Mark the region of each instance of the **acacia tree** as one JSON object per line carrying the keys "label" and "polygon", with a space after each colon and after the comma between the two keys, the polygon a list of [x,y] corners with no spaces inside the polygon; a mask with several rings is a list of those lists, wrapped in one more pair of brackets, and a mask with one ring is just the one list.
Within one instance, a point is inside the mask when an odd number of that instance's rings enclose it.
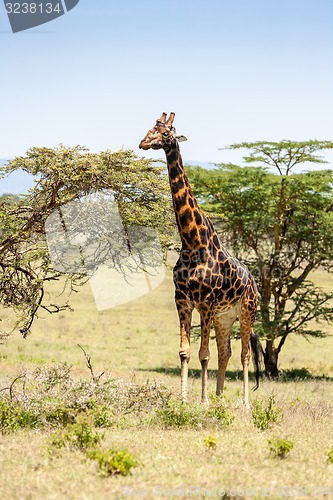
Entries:
{"label": "acacia tree", "polygon": [[316,337],[324,336],[320,323],[333,321],[332,292],[314,284],[312,272],[319,269],[329,272],[333,272],[333,170],[307,171],[299,172],[297,167],[311,163],[327,163],[318,155],[320,151],[333,148],[333,141],[312,141],[300,142],[284,141],[279,142],[262,142],[233,144],[230,149],[246,148],[250,152],[243,157],[247,165],[243,167],[230,164],[221,164],[211,171],[196,167],[188,168],[189,177],[206,210],[211,213],[223,234],[221,240],[241,258],[245,260],[256,277],[260,295],[259,318],[262,336],[266,342],[264,353],[266,375],[273,378],[278,376],[278,357],[288,336],[293,333]]}
{"label": "acacia tree", "polygon": [[[54,313],[69,307],[69,303],[48,296],[45,292],[45,283],[65,278],[67,287],[71,290],[76,290],[86,279],[85,273],[79,268],[74,272],[65,274],[54,269],[51,262],[45,238],[45,222],[50,215],[61,208],[92,193],[111,192],[117,204],[125,229],[132,225],[158,228],[163,246],[168,244],[170,236],[173,232],[174,222],[169,198],[164,194],[168,192],[168,180],[163,168],[153,164],[151,160],[138,157],[131,151],[104,152],[95,154],[82,147],[69,148],[62,146],[55,149],[45,148],[32,148],[23,157],[18,157],[1,167],[1,178],[16,170],[21,169],[35,176],[35,186],[24,197],[3,197],[0,201],[0,304],[5,308],[9,308],[15,312],[15,328],[19,328],[24,337],[28,334],[33,321],[40,309]],[[100,213],[92,209],[85,212],[82,220],[89,218],[89,228],[103,225]],[[95,264],[106,258],[104,247],[100,254],[95,250],[94,254]]]}

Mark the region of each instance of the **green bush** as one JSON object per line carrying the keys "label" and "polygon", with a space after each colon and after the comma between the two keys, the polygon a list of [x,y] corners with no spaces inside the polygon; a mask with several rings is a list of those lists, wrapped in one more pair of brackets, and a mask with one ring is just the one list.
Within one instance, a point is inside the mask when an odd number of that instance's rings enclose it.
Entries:
{"label": "green bush", "polygon": [[217,439],[213,436],[209,435],[204,439],[204,443],[208,449],[212,449],[215,450],[217,446]]}
{"label": "green bush", "polygon": [[156,411],[157,418],[159,422],[166,427],[174,427],[178,428],[183,427],[202,427],[204,409],[201,405],[195,404],[184,403],[178,400],[171,399],[167,401],[164,407]]}
{"label": "green bush", "polygon": [[113,412],[109,409],[108,409],[106,405],[102,405],[104,406],[97,407],[89,412],[89,414],[93,420],[94,424],[95,427],[102,428],[111,427],[113,423],[112,416],[113,418]]}
{"label": "green bush", "polygon": [[213,420],[217,420],[219,424],[226,426],[230,425],[233,421],[234,417],[230,415],[224,399],[220,396],[212,395],[211,398],[211,405],[207,411],[207,416]]}
{"label": "green bush", "polygon": [[95,431],[90,422],[83,419],[81,421],[68,425],[65,430],[61,430],[53,433],[49,441],[50,446],[49,450],[51,454],[53,448],[59,449],[66,447],[77,449],[83,451],[93,447],[100,443],[103,436]]}
{"label": "green bush", "polygon": [[49,410],[45,409],[45,418],[46,422],[56,425],[60,425],[64,427],[75,422],[76,414],[75,410],[73,408],[64,406],[60,403],[59,405]]}
{"label": "green bush", "polygon": [[327,460],[329,463],[333,463],[333,446],[326,454]]}
{"label": "green bush", "polygon": [[255,426],[260,429],[263,430],[267,429],[272,423],[279,423],[283,416],[282,411],[283,410],[276,405],[274,396],[271,395],[269,398],[266,406],[264,406],[263,401],[257,400],[254,407],[252,411],[252,420]]}
{"label": "green bush", "polygon": [[212,424],[217,424],[221,427],[230,425],[235,417],[230,416],[227,407],[221,397],[214,396],[212,399],[213,404],[208,408],[200,404],[196,404],[184,403],[175,399],[169,399],[164,406],[164,407],[156,411],[157,421],[166,427],[187,428],[202,428]]}
{"label": "green bush", "polygon": [[290,452],[293,447],[293,442],[285,439],[279,438],[277,439],[272,439],[268,440],[269,448],[272,455],[276,458],[281,458],[281,459],[285,458],[288,453]]}
{"label": "green bush", "polygon": [[97,461],[99,469],[100,474],[103,476],[117,475],[121,475],[125,476],[129,474],[132,468],[140,465],[139,461],[131,454],[126,450],[120,450],[116,451],[111,449],[103,450],[96,448],[91,451],[87,453],[88,458],[92,459]]}
{"label": "green bush", "polygon": [[109,379],[99,385],[90,380],[74,378],[71,374],[71,368],[64,364],[52,366],[48,366],[18,375],[6,388],[0,388],[0,433],[14,431],[21,427],[39,427],[47,430],[74,424],[78,419],[83,417],[91,421],[92,426],[98,428],[106,428],[114,425],[123,426],[126,419],[126,426],[131,420],[133,425],[141,424],[146,425],[147,419],[155,416],[156,409],[165,407],[166,402],[170,397],[170,391],[159,384],[137,384]]}
{"label": "green bush", "polygon": [[20,428],[30,428],[30,429],[38,427],[41,424],[39,415],[35,412],[24,408],[20,404],[16,404],[11,401],[7,400],[0,400],[0,429],[2,434],[15,431]]}

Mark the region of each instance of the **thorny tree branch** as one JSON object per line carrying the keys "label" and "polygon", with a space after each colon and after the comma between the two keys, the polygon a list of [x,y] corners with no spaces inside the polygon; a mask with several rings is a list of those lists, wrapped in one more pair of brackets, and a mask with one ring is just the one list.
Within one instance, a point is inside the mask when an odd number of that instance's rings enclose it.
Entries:
{"label": "thorny tree branch", "polygon": [[92,379],[94,383],[98,384],[100,379],[104,375],[105,371],[104,371],[100,374],[101,375],[95,376],[91,362],[91,357],[80,344],[77,344],[79,348],[83,351],[85,357],[86,363],[86,365],[90,371]]}
{"label": "thorny tree branch", "polygon": [[[14,397],[14,386],[17,381],[26,378],[26,373],[22,373],[24,374],[19,375],[16,377],[14,379],[11,383],[9,387],[2,388],[0,391],[1,392],[8,390],[9,392],[9,396],[11,401],[13,401]],[[25,382],[24,385],[25,387]]]}

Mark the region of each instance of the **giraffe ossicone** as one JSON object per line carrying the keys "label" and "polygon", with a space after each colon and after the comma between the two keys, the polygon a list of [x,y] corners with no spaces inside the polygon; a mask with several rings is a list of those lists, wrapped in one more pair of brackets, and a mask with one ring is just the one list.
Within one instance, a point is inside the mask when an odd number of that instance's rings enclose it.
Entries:
{"label": "giraffe ossicone", "polygon": [[192,190],[185,172],[179,147],[182,136],[178,136],[173,125],[175,113],[170,113],[169,118],[164,112],[161,117],[141,141],[139,147],[144,150],[153,149],[163,149],[166,155],[170,186],[176,219],[182,246],[179,258],[174,268],[175,301],[178,313],[180,326],[180,343],[179,354],[181,362],[181,395],[184,402],[187,398],[188,365],[190,358],[190,333],[192,314],[194,308],[199,312],[201,324],[201,342],[199,352],[201,367],[202,392],[201,399],[203,403],[208,403],[207,390],[207,372],[210,355],[209,347],[210,333],[212,321],[214,326],[218,353],[218,370],[216,391],[217,395],[222,395],[227,365],[231,355],[230,336],[233,323],[238,319],[240,323],[241,349],[241,360],[243,368],[243,398],[245,406],[249,407],[248,371],[251,345],[256,373],[256,389],[259,384],[259,360],[262,353],[261,345],[253,330],[257,307],[258,295],[255,280],[246,266],[230,254],[223,246],[210,219],[200,208]]}

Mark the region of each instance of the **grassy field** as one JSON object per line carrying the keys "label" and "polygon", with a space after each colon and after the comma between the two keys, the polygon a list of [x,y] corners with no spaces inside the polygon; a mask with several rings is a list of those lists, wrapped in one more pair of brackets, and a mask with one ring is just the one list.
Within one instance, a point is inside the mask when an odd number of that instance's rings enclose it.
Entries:
{"label": "grassy field", "polygon": [[[333,494],[333,463],[328,463],[327,454],[333,447],[333,336],[309,342],[298,336],[288,338],[281,355],[280,366],[288,375],[284,381],[274,382],[263,381],[258,391],[251,394],[252,410],[245,412],[240,400],[242,385],[239,341],[232,341],[233,355],[229,364],[225,395],[221,401],[212,399],[211,411],[199,406],[200,392],[198,342],[193,342],[189,386],[189,404],[184,407],[179,402],[178,321],[174,304],[171,277],[169,273],[165,281],[149,295],[117,308],[97,313],[89,284],[70,300],[75,311],[41,318],[34,325],[32,335],[24,340],[17,334],[0,347],[0,397],[2,401],[2,434],[0,438],[0,498],[20,499],[51,498],[95,499],[114,498],[264,498],[319,498]],[[97,461],[88,457],[95,435],[100,450],[127,450],[138,462],[129,475],[114,474],[104,477],[99,473]],[[293,448],[283,457],[271,450],[269,441],[291,441]],[[215,346],[212,340],[209,389],[214,394],[217,359]],[[90,354],[95,377],[104,372],[98,383],[94,383],[79,344]],[[85,444],[78,445],[78,428],[86,430]],[[297,381],[292,377],[299,372],[308,378]]]}

